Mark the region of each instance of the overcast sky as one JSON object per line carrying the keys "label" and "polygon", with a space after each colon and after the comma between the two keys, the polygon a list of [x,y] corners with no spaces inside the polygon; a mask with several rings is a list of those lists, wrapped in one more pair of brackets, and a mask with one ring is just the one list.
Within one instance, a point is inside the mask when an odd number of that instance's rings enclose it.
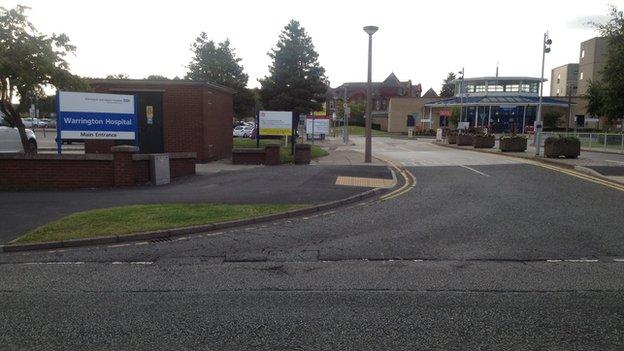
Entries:
{"label": "overcast sky", "polygon": [[392,71],[401,79],[423,84],[423,92],[432,86],[438,92],[442,81],[448,72],[465,68],[467,77],[494,75],[498,60],[501,75],[539,76],[541,67],[541,48],[543,33],[549,30],[553,41],[552,53],[547,56],[545,77],[550,78],[550,69],[569,62],[578,62],[580,42],[596,36],[596,32],[584,22],[606,18],[609,3],[624,7],[622,1],[517,0],[513,1],[367,1],[286,1],[269,0],[259,1],[228,0],[224,1],[169,1],[109,0],[105,1],[33,0],[0,0],[1,6],[12,7],[19,3],[32,7],[30,18],[37,28],[44,33],[66,33],[78,48],[75,56],[69,59],[72,72],[83,76],[104,77],[109,74],[126,73],[132,78],[144,78],[151,74],[183,77],[191,57],[190,44],[204,30],[215,42],[229,38],[250,77],[249,87],[259,86],[257,79],[267,74],[270,60],[266,54],[276,43],[283,26],[291,19],[298,19],[312,38],[333,88],[346,81],[366,81],[367,38],[361,27],[375,24],[381,28],[374,36],[373,51],[373,80],[382,80]]}

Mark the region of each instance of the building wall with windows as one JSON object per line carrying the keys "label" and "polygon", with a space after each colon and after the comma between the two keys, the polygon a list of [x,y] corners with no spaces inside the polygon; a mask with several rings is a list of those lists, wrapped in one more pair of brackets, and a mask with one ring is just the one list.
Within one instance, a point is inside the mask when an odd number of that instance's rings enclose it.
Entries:
{"label": "building wall with windows", "polygon": [[591,81],[601,81],[601,72],[604,68],[606,62],[607,46],[607,42],[606,38],[596,37],[581,43],[579,57],[578,95],[582,95],[586,94]]}
{"label": "building wall with windows", "polygon": [[575,63],[570,63],[556,68],[551,71],[551,77],[550,96],[554,97],[561,96],[567,96],[568,94],[577,95],[578,85],[578,75],[579,65]]}

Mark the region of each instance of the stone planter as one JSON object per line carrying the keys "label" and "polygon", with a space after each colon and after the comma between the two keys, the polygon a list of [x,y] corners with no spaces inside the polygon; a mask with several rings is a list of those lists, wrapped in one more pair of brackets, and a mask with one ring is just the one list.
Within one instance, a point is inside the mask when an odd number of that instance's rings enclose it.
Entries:
{"label": "stone planter", "polygon": [[547,138],[544,144],[544,154],[546,157],[553,158],[565,157],[566,158],[577,158],[580,154],[580,142],[578,139],[568,138],[559,138],[551,137]]}
{"label": "stone planter", "polygon": [[474,138],[474,147],[477,148],[493,148],[495,144],[495,136],[493,135],[476,135]]}
{"label": "stone planter", "polygon": [[459,134],[457,137],[457,145],[460,146],[472,146],[474,143],[474,135],[468,134]]}
{"label": "stone planter", "polygon": [[502,152],[522,152],[526,151],[527,147],[527,139],[523,137],[509,137],[505,138],[501,138],[499,141],[499,147]]}
{"label": "stone planter", "polygon": [[309,164],[311,160],[311,145],[309,144],[295,144],[295,148],[294,161],[295,164]]}
{"label": "stone planter", "polygon": [[448,144],[457,144],[457,134],[447,134],[446,139]]}

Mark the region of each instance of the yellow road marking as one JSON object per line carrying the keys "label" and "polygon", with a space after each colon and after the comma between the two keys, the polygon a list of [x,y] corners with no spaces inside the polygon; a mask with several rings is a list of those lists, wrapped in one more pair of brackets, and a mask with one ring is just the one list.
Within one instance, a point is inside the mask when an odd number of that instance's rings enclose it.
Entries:
{"label": "yellow road marking", "polygon": [[380,200],[384,201],[395,198],[408,192],[412,190],[416,185],[416,177],[407,170],[403,168],[398,167],[394,162],[389,160],[380,158],[381,159],[388,164],[402,175],[405,180],[405,184],[398,189],[385,195],[380,198]]}
{"label": "yellow road marking", "polygon": [[358,177],[342,176],[338,176],[335,183],[336,185],[353,186],[364,187],[379,188],[383,188],[392,186],[394,180],[390,179],[370,178]]}

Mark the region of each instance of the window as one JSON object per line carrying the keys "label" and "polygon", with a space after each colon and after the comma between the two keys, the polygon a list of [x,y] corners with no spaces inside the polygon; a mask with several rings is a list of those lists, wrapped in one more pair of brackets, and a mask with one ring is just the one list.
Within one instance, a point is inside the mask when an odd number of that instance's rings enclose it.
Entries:
{"label": "window", "polygon": [[486,86],[484,85],[476,85],[475,88],[475,92],[485,92],[486,90]]}
{"label": "window", "polygon": [[583,80],[583,75],[584,77],[583,72],[580,72],[580,74],[579,79],[582,80]]}
{"label": "window", "polygon": [[2,114],[0,112],[0,126],[4,126],[8,127],[9,126],[8,122],[6,122]]}
{"label": "window", "polygon": [[520,90],[522,92],[529,92],[530,90],[530,85],[525,83],[523,83],[522,85],[521,83]]}
{"label": "window", "polygon": [[537,82],[532,82],[534,83],[530,83],[530,93],[538,93],[539,87],[539,83]]}
{"label": "window", "polygon": [[585,56],[585,52],[584,48],[581,52],[581,58],[584,58]]}
{"label": "window", "polygon": [[503,85],[500,85],[496,83],[492,84],[488,84],[488,92],[503,92],[504,90]]}
{"label": "window", "polygon": [[561,89],[557,88],[556,93],[557,96],[561,95],[560,94],[560,90]]}
{"label": "window", "polygon": [[557,77],[557,81],[556,81],[558,85],[560,82],[561,76],[560,72]]}
{"label": "window", "polygon": [[518,84],[509,84],[505,86],[505,91],[508,92],[519,92],[520,90],[520,85]]}
{"label": "window", "polygon": [[475,92],[475,85],[473,84],[468,84],[467,86],[466,84],[465,91],[467,93],[471,93]]}

